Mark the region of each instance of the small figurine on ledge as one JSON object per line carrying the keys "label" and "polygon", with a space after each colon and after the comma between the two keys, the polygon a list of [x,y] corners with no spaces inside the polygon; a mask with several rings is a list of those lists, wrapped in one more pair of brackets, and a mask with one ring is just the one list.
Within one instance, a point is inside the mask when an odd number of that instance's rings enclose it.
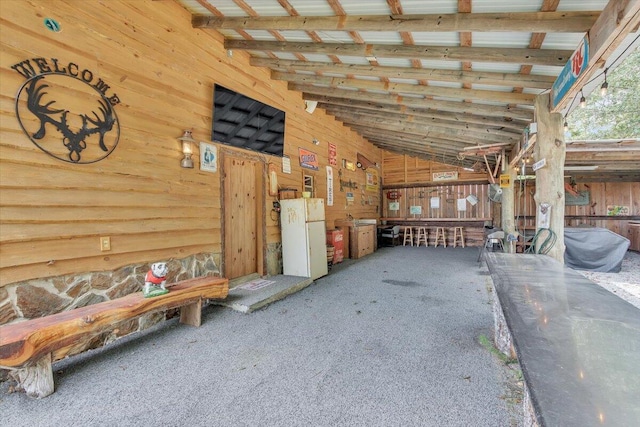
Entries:
{"label": "small figurine on ledge", "polygon": [[145,298],[156,297],[167,293],[170,291],[165,286],[168,269],[167,264],[163,262],[152,263],[150,268],[145,277],[145,282],[143,290],[143,294]]}

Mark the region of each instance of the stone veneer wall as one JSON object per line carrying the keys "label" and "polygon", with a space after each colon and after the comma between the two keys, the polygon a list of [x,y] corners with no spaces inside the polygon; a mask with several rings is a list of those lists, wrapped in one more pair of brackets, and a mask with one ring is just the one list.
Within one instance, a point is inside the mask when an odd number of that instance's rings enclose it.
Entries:
{"label": "stone veneer wall", "polygon": [[[97,272],[78,275],[70,275],[13,283],[0,289],[0,325],[36,318],[121,297],[141,290],[144,283],[144,277],[150,267],[150,263],[126,266],[110,272]],[[201,253],[178,260],[172,259],[166,261],[169,267],[167,278],[167,284],[196,277],[221,274],[218,268],[220,254]],[[121,329],[119,336],[151,326],[164,318],[164,316],[152,315],[150,317],[161,318],[151,322],[145,317],[134,320],[138,327],[124,333]]]}
{"label": "stone veneer wall", "polygon": [[267,245],[267,255],[266,259],[267,267],[267,275],[272,276],[282,274],[283,270],[282,250],[282,246],[281,242],[275,242]]}
{"label": "stone veneer wall", "polygon": [[[126,266],[111,272],[100,272],[63,276],[19,282],[0,288],[0,325],[36,318],[118,298],[141,290],[144,283],[144,277],[150,267],[150,263]],[[76,354],[89,349],[100,347],[128,334],[146,329],[176,314],[177,309],[166,312],[148,313],[137,318],[114,325],[113,329],[74,346],[72,353]],[[178,260],[172,259],[166,261],[169,267],[167,278],[167,285],[183,280],[210,275],[219,276],[220,254],[208,253],[201,253]],[[8,380],[8,371],[0,368],[0,381]]]}

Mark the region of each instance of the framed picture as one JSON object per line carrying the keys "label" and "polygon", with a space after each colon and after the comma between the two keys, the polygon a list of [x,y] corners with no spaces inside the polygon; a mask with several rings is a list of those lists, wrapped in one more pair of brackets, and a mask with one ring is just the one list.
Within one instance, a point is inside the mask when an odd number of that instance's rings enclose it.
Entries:
{"label": "framed picture", "polygon": [[200,170],[204,171],[213,172],[217,172],[217,148],[215,145],[203,142],[200,142]]}

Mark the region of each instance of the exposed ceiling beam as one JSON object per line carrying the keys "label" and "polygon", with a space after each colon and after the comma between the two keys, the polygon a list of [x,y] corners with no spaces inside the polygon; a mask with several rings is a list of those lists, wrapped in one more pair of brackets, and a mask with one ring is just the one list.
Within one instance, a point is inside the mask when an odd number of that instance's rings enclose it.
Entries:
{"label": "exposed ceiling beam", "polygon": [[482,100],[495,102],[532,105],[536,95],[528,93],[516,93],[508,92],[432,86],[427,86],[415,84],[386,82],[338,77],[326,77],[314,75],[291,73],[272,71],[271,78],[275,80],[282,80],[297,84],[315,84],[333,87],[348,87],[363,90],[387,91],[392,93],[417,94],[425,96],[436,96],[455,99],[463,99]]}
{"label": "exposed ceiling beam", "polygon": [[282,52],[356,56],[364,57],[424,59],[451,61],[468,61],[557,66],[564,66],[573,52],[569,50],[547,49],[504,48],[408,45],[358,44],[326,43],[287,42],[279,41],[225,40],[225,48],[241,50]]}
{"label": "exposed ceiling beam", "polygon": [[468,31],[475,32],[500,32],[509,31],[532,32],[572,32],[577,33],[586,32],[594,23],[599,15],[599,11],[581,11],[573,12],[558,12],[483,13],[466,14],[462,13],[448,14],[396,15],[300,16],[222,17],[217,17],[197,15],[192,18],[192,27],[197,28],[259,30],[345,31],[446,32]]}
{"label": "exposed ceiling beam", "polygon": [[354,119],[347,117],[341,122],[350,127],[359,126],[366,126],[375,129],[384,129],[405,134],[411,134],[421,136],[427,138],[431,137],[436,138],[446,139],[474,144],[485,144],[489,142],[509,142],[514,143],[520,139],[512,134],[506,135],[496,135],[488,133],[483,133],[472,130],[455,129],[437,126],[423,124],[409,123],[394,120],[384,121],[369,119],[365,117]]}
{"label": "exposed ceiling beam", "polygon": [[350,109],[346,107],[331,107],[326,111],[335,116],[341,121],[362,119],[373,120],[387,123],[396,121],[404,123],[411,123],[432,127],[444,127],[450,129],[456,129],[474,131],[479,133],[514,137],[519,138],[520,133],[503,129],[499,127],[457,122],[430,121],[425,120],[423,116],[417,116],[400,112],[384,112],[362,109]]}
{"label": "exposed ceiling beam", "polygon": [[362,92],[332,88],[324,88],[311,85],[290,85],[290,89],[302,92],[304,100],[313,100],[321,102],[327,102],[332,98],[344,98],[348,100],[371,102],[383,104],[401,105],[423,109],[429,109],[441,111],[460,113],[464,113],[487,116],[504,117],[528,121],[533,120],[533,109],[529,109],[510,107],[512,108],[476,103],[466,103],[451,101],[430,100],[429,99],[388,94],[379,94]]}
{"label": "exposed ceiling beam", "polygon": [[515,86],[538,89],[549,89],[555,80],[554,76],[538,75],[526,75],[514,73],[506,73],[471,71],[436,69],[382,66],[347,64],[340,64],[325,62],[308,62],[291,60],[251,57],[251,65],[283,70],[323,73],[329,73],[352,74],[358,76],[368,76],[436,81],[459,82],[473,84]]}
{"label": "exposed ceiling beam", "polygon": [[516,120],[509,121],[495,117],[443,112],[413,108],[409,108],[397,105],[390,105],[378,104],[361,101],[351,101],[341,98],[334,98],[328,102],[319,102],[318,107],[326,110],[330,112],[371,111],[376,112],[382,115],[390,113],[394,113],[410,115],[425,121],[441,121],[445,123],[454,123],[462,125],[468,124],[491,127],[502,129],[510,129],[515,132],[520,133],[527,127],[528,122]]}

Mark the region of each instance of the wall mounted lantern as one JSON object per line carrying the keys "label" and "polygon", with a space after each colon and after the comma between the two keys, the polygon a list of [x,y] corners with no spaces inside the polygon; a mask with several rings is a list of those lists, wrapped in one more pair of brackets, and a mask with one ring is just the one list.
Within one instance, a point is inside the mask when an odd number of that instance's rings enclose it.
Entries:
{"label": "wall mounted lantern", "polygon": [[193,168],[194,164],[192,159],[193,149],[193,145],[195,141],[192,136],[192,132],[189,130],[185,130],[182,137],[177,139],[181,141],[182,149],[182,153],[184,154],[184,158],[181,161],[181,167],[186,168]]}

